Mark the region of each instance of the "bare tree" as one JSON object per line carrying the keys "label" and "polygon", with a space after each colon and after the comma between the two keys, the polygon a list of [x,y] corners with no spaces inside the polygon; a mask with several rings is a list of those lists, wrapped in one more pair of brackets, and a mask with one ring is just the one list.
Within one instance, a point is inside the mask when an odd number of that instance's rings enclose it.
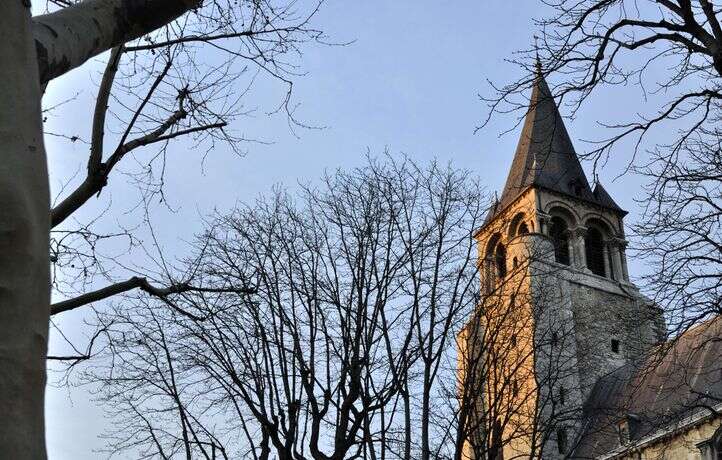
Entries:
{"label": "bare tree", "polygon": [[[0,271],[2,308],[0,354],[5,370],[0,378],[2,404],[8,415],[0,428],[0,452],[12,458],[45,458],[43,403],[49,314],[61,312],[137,288],[162,298],[201,287],[162,276],[163,285],[154,284],[143,272],[124,280],[106,271],[96,250],[97,245],[110,238],[126,237],[131,245],[136,244],[130,231],[97,232],[90,222],[73,221],[70,217],[104,189],[120,163],[142,151],[156,149],[141,164],[137,179],[146,197],[162,193],[162,173],[156,172],[173,140],[187,135],[209,146],[220,140],[232,146],[240,140],[227,125],[244,112],[235,96],[244,94],[230,85],[243,73],[262,73],[283,82],[287,88],[279,106],[295,122],[290,96],[292,79],[299,71],[292,59],[280,59],[294,55],[303,41],[320,37],[308,24],[320,5],[316,1],[304,8],[296,3],[240,1],[156,0],[139,2],[123,0],[48,1],[48,14],[31,17],[29,0],[13,0],[0,5],[2,40],[0,46],[3,104],[0,119],[0,139],[4,148],[3,175],[2,261]],[[41,99],[47,83],[112,48],[100,85],[93,114],[86,175],[76,183],[70,181],[51,205],[43,137]],[[218,62],[204,62],[196,57],[201,46],[211,46],[223,56]],[[66,299],[51,307],[49,261],[53,262],[53,284]],[[105,281],[108,286],[98,286],[95,276]],[[78,141],[77,135],[68,136],[69,141]]]}
{"label": "bare tree", "polygon": [[[183,436],[180,412],[166,411],[176,421],[162,425],[173,432],[159,440],[137,413],[152,413],[177,404],[172,392],[159,392],[158,382],[170,381],[170,362],[174,363],[175,380],[182,381],[188,414],[217,414],[215,430],[210,430],[230,457],[240,452],[251,458],[324,459],[367,458],[440,458],[448,429],[434,422],[446,396],[441,387],[454,379],[455,336],[478,301],[478,282],[472,234],[485,210],[483,196],[468,174],[434,165],[422,169],[406,158],[385,163],[374,160],[358,170],[328,174],[320,187],[304,187],[296,197],[282,191],[227,216],[218,216],[196,245],[200,254],[195,279],[216,292],[184,292],[173,301],[188,314],[164,314],[160,323],[148,320],[158,300],[131,309],[121,308],[99,316],[110,334],[106,351],[113,359],[102,359],[86,375],[101,384],[109,405],[130,419],[115,433],[113,449],[138,449],[163,457]],[[152,352],[147,343],[158,343],[159,329],[166,338],[161,348]],[[171,358],[156,359],[164,366],[143,364],[167,353]],[[232,294],[231,288],[253,288],[251,293]],[[131,408],[140,401],[149,408]]]}

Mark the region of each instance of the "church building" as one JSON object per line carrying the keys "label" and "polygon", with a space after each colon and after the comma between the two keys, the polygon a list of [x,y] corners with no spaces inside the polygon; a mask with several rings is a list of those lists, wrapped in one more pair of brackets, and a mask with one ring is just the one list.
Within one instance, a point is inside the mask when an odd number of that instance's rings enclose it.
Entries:
{"label": "church building", "polygon": [[460,428],[465,434],[465,459],[564,458],[685,459],[722,460],[722,374],[722,320],[709,320],[668,341],[664,313],[629,280],[624,223],[626,213],[597,180],[592,188],[583,170],[557,106],[542,73],[538,70],[528,110],[504,189],[475,236],[478,246],[481,277],[481,302],[459,337]]}

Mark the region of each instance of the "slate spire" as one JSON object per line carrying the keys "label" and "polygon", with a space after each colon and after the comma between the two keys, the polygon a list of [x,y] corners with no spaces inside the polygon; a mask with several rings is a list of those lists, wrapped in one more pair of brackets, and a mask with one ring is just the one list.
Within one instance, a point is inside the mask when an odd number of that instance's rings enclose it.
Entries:
{"label": "slate spire", "polygon": [[[496,209],[487,218],[487,222],[505,208],[530,186],[536,186],[608,207],[610,203],[600,203],[590,186],[578,158],[555,101],[543,75],[540,62],[537,58],[535,80],[527,112],[510,171]],[[611,199],[604,191],[605,199]]]}
{"label": "slate spire", "polygon": [[593,195],[554,99],[541,71],[541,66],[537,62],[537,70],[533,90],[510,172],[500,200],[503,206],[517,197],[520,192],[530,185],[537,185],[567,194],[589,198]]}

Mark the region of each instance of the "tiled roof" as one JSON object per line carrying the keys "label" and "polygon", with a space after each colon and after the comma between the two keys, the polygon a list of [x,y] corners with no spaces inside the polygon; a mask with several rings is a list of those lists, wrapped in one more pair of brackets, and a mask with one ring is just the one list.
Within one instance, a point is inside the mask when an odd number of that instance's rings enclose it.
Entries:
{"label": "tiled roof", "polygon": [[573,458],[596,458],[621,447],[617,427],[621,420],[629,418],[632,443],[651,435],[658,430],[676,427],[679,421],[707,407],[718,405],[722,399],[722,317],[717,317],[691,329],[672,341],[658,346],[640,366],[629,365],[621,367],[597,382],[584,408],[584,431],[574,452]]}

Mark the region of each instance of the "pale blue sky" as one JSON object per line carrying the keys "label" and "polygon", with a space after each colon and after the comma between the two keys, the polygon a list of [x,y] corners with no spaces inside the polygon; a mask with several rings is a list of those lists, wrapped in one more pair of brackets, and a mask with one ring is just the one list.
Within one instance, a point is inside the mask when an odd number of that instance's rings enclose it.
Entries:
{"label": "pale blue sky", "polygon": [[[356,2],[329,0],[315,21],[336,42],[356,40],[347,47],[310,46],[304,49],[303,64],[308,75],[298,80],[295,88],[301,118],[329,128],[318,131],[297,130],[298,138],[290,132],[283,117],[267,117],[261,112],[253,118],[240,120],[233,128],[249,136],[274,141],[272,145],[248,145],[246,158],[234,158],[222,144],[208,155],[201,171],[200,155],[181,143],[174,146],[168,167],[166,192],[177,213],[159,210],[152,216],[167,255],[182,256],[187,241],[200,229],[199,215],[230,208],[237,200],[247,201],[278,183],[291,184],[316,178],[327,168],[348,168],[363,162],[367,150],[380,154],[385,149],[406,153],[420,162],[436,158],[473,171],[490,190],[502,188],[516,143],[518,130],[499,138],[499,133],[513,125],[514,117],[496,119],[485,129],[474,135],[474,129],[486,115],[486,108],[476,95],[491,92],[487,80],[502,84],[517,78],[519,70],[503,60],[533,41],[532,17],[541,13],[539,0],[495,1],[374,1]],[[47,399],[48,450],[52,460],[76,460],[100,457],[92,451],[104,445],[98,435],[111,423],[85,388],[49,388]],[[59,116],[49,119],[51,129],[89,137],[93,91],[104,56],[49,85],[46,106],[79,92],[78,98]],[[596,97],[567,125],[578,151],[589,147],[578,140],[603,137],[596,120],[617,120],[643,103],[631,90],[621,88]],[[72,144],[47,137],[52,186],[82,168],[88,156],[85,144]],[[622,157],[613,159],[600,174],[606,187],[619,204],[631,212],[627,220],[632,221],[639,212],[633,197],[640,195],[638,178],[628,175],[613,181],[626,163]],[[122,176],[116,175],[103,195],[103,206],[110,200],[120,222],[134,195]],[[82,338],[82,311],[56,318],[71,337]],[[260,83],[252,96],[258,105],[278,102],[280,87]],[[630,274],[639,274],[643,268],[631,260]],[[92,206],[84,212],[91,216]]]}

